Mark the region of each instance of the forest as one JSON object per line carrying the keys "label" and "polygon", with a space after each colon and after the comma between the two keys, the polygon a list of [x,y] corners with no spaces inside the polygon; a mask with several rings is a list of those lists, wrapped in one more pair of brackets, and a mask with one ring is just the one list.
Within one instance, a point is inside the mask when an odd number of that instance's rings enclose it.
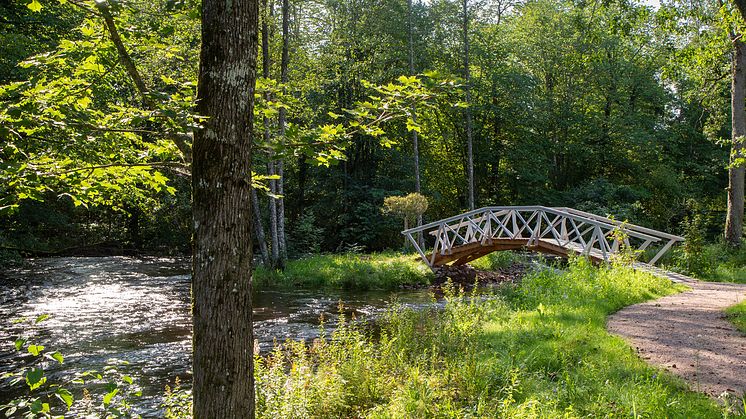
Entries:
{"label": "forest", "polygon": [[[740,417],[746,415],[744,367],[746,256],[743,241],[746,111],[745,1],[634,0],[8,0],[0,3],[0,268],[0,313],[22,318],[0,327],[13,352],[0,353],[0,412],[9,417],[218,417]],[[523,251],[474,254],[467,271],[444,274],[433,266],[441,236],[404,238],[402,231],[482,208],[538,208],[538,236],[566,215],[583,247],[600,246],[603,257],[584,251],[561,260],[537,255]],[[663,361],[637,341],[640,310],[650,304],[707,308],[691,324],[661,308],[659,323],[678,330],[678,349],[720,352],[715,362]],[[674,239],[667,245],[626,251],[631,238],[658,240],[656,233]],[[580,215],[597,230],[584,239],[574,221]],[[512,209],[514,240],[533,218],[518,225]],[[542,227],[543,210],[562,213]],[[702,324],[695,343],[682,343]],[[435,246],[427,255],[418,245],[424,241]],[[649,266],[636,260],[659,253]]]}
{"label": "forest", "polygon": [[[459,2],[351,1],[294,1],[284,5],[270,1],[261,13],[260,96],[255,124],[267,146],[253,152],[253,171],[258,175],[281,174],[281,179],[262,181],[270,190],[256,194],[265,238],[271,250],[279,214],[288,255],[353,248],[376,251],[399,246],[400,221],[381,212],[384,198],[419,191],[429,200],[424,223],[485,205],[526,205],[569,206],[680,234],[693,230],[707,242],[722,238],[726,212],[730,142],[730,28],[735,11],[712,4],[667,3],[657,6],[621,1],[568,2],[542,1],[485,1]],[[197,2],[118,2],[111,4],[111,27],[91,5],[77,2],[29,2],[13,0],[2,5],[2,162],[3,252],[42,255],[94,247],[111,251],[188,252],[191,232],[188,157],[178,136],[193,131],[199,42],[199,12]],[[386,140],[359,130],[338,141],[322,137],[317,130],[349,124],[356,103],[365,102],[373,90],[411,74],[452,81],[452,88],[415,111],[416,127],[397,117],[382,125]],[[111,28],[117,31],[119,46],[111,39]]]}

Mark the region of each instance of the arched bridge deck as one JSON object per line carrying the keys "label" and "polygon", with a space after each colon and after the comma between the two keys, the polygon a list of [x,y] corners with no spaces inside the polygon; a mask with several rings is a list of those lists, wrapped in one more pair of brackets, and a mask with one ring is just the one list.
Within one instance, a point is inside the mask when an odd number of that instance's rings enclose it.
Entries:
{"label": "arched bridge deck", "polygon": [[[534,206],[511,206],[507,207],[486,207],[403,231],[403,235],[413,244],[417,252],[429,267],[434,268],[445,264],[461,265],[495,251],[527,248],[531,250],[563,256],[573,253],[584,255],[596,261],[607,261],[624,249],[628,249],[640,259],[645,254],[653,254],[648,260],[642,260],[636,264],[646,268],[652,266],[676,243],[685,240],[678,236],[569,208]],[[418,237],[421,233],[424,239],[418,244]]]}

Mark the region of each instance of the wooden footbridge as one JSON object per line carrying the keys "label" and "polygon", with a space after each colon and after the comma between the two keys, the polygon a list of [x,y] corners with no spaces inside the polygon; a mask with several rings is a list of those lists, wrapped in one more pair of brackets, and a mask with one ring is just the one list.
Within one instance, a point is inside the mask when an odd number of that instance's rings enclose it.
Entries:
{"label": "wooden footbridge", "polygon": [[[403,235],[413,244],[417,252],[431,269],[447,264],[461,265],[495,251],[520,249],[524,248],[535,251],[564,256],[574,253],[586,256],[597,262],[609,261],[622,251],[630,252],[640,261],[634,264],[641,268],[654,269],[653,265],[675,244],[684,241],[681,237],[570,208],[535,206],[513,206],[509,207],[486,207],[403,231]],[[424,238],[418,243],[420,234]],[[646,254],[652,256],[644,260]]]}

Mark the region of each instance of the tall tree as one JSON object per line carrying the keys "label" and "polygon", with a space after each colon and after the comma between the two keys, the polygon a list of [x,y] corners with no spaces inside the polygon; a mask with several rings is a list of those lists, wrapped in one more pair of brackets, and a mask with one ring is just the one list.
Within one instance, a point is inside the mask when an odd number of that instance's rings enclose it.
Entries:
{"label": "tall tree", "polygon": [[[276,168],[278,177],[277,182],[277,193],[279,197],[277,201],[277,226],[279,254],[278,266],[283,269],[287,257],[285,223],[284,177],[284,163],[282,159],[277,161]],[[282,85],[283,92],[288,81],[289,53],[289,12],[290,14],[289,0],[282,0],[282,40],[281,63],[281,70],[280,81]],[[283,106],[279,110],[278,122],[280,138],[284,140],[286,125],[286,115],[287,111]]]}
{"label": "tall tree", "polygon": [[252,258],[251,169],[252,131],[258,32],[258,1],[225,2],[214,0],[203,0],[202,5],[202,39],[197,100],[197,114],[204,116],[203,127],[197,130],[194,141],[192,171],[194,240],[192,296],[194,333],[193,342],[193,413],[195,418],[254,418],[253,345],[251,278]]}
{"label": "tall tree", "polygon": [[[271,265],[274,269],[280,265],[280,251],[277,216],[277,201],[275,197],[279,193],[276,179],[269,179],[269,186],[271,195],[269,199],[269,223],[271,243]],[[263,0],[263,12],[261,28],[262,34],[262,76],[266,79],[270,79],[270,68],[271,66],[269,46],[269,41],[271,37],[270,31],[269,22],[272,17],[272,5],[268,6],[267,0]],[[263,116],[264,144],[269,144],[271,138],[269,117]],[[267,165],[267,172],[268,176],[276,176],[276,167],[274,159],[274,153],[270,150]],[[271,102],[271,95],[268,91],[264,96],[267,102]]]}
{"label": "tall tree", "polygon": [[[746,138],[746,43],[742,40],[743,33],[739,30],[731,32],[732,50],[731,118],[732,130],[731,136],[732,140],[732,145],[728,175],[729,180],[728,189],[727,212],[725,228],[725,241],[733,247],[740,246],[743,233],[744,201],[744,181],[746,170],[744,150],[744,142]],[[734,0],[742,21],[746,17],[746,0]]]}
{"label": "tall tree", "polygon": [[471,106],[472,105],[471,94],[471,76],[469,64],[469,23],[468,0],[463,0],[463,17],[462,24],[463,46],[463,60],[465,84],[465,97],[467,106],[465,110],[465,123],[467,146],[467,166],[468,188],[468,200],[469,210],[474,209],[475,205],[474,161],[473,156],[473,126]]}
{"label": "tall tree", "polygon": [[[409,49],[408,53],[409,69],[410,75],[415,75],[414,54],[413,4],[413,0],[408,0],[408,15],[407,19],[408,33],[408,43]],[[419,158],[419,140],[417,130],[411,130],[412,135],[413,149],[414,172],[415,184],[415,192],[421,195],[420,163]],[[422,226],[422,213],[417,213],[417,227]],[[416,122],[417,119],[416,110],[412,108],[412,119]],[[417,239],[421,246],[422,245],[423,239],[422,233],[420,232]]]}

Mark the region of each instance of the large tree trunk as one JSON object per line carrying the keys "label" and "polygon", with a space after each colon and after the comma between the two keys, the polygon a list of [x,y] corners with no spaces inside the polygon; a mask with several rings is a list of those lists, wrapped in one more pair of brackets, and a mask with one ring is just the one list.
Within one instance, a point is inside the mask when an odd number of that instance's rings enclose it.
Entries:
{"label": "large tree trunk", "polygon": [[[284,179],[284,161],[278,160],[276,167],[279,178],[277,181],[277,192],[280,197],[278,201],[277,212],[279,256],[279,268],[284,270],[285,262],[287,258],[285,223]],[[282,39],[281,76],[280,80],[283,86],[282,89],[285,90],[285,85],[288,81],[289,51],[289,0],[282,0]],[[280,136],[284,141],[286,120],[286,108],[280,108],[278,121]]]}
{"label": "large tree trunk", "polygon": [[467,166],[468,188],[468,204],[470,210],[474,209],[475,205],[474,163],[473,158],[472,120],[471,101],[471,88],[470,84],[471,80],[469,64],[469,43],[468,30],[469,26],[468,9],[468,0],[463,0],[463,23],[462,30],[463,34],[464,52],[463,60],[464,64],[465,86],[466,104],[468,105],[465,111],[465,119],[467,143]]}
{"label": "large tree trunk", "polygon": [[195,418],[254,418],[253,344],[251,282],[252,245],[251,240],[251,162],[253,98],[256,75],[258,1],[250,0],[232,3],[214,0],[202,0],[202,40],[196,113],[206,117],[203,127],[195,133],[192,174],[194,239],[192,298],[194,334],[193,339],[193,413]]}
{"label": "large tree trunk", "polygon": [[733,36],[732,80],[731,102],[732,110],[732,146],[729,171],[728,202],[725,229],[725,241],[732,246],[740,246],[743,232],[744,202],[744,176],[745,172],[743,160],[746,156],[744,154],[744,138],[746,134],[746,46],[739,36]]}

